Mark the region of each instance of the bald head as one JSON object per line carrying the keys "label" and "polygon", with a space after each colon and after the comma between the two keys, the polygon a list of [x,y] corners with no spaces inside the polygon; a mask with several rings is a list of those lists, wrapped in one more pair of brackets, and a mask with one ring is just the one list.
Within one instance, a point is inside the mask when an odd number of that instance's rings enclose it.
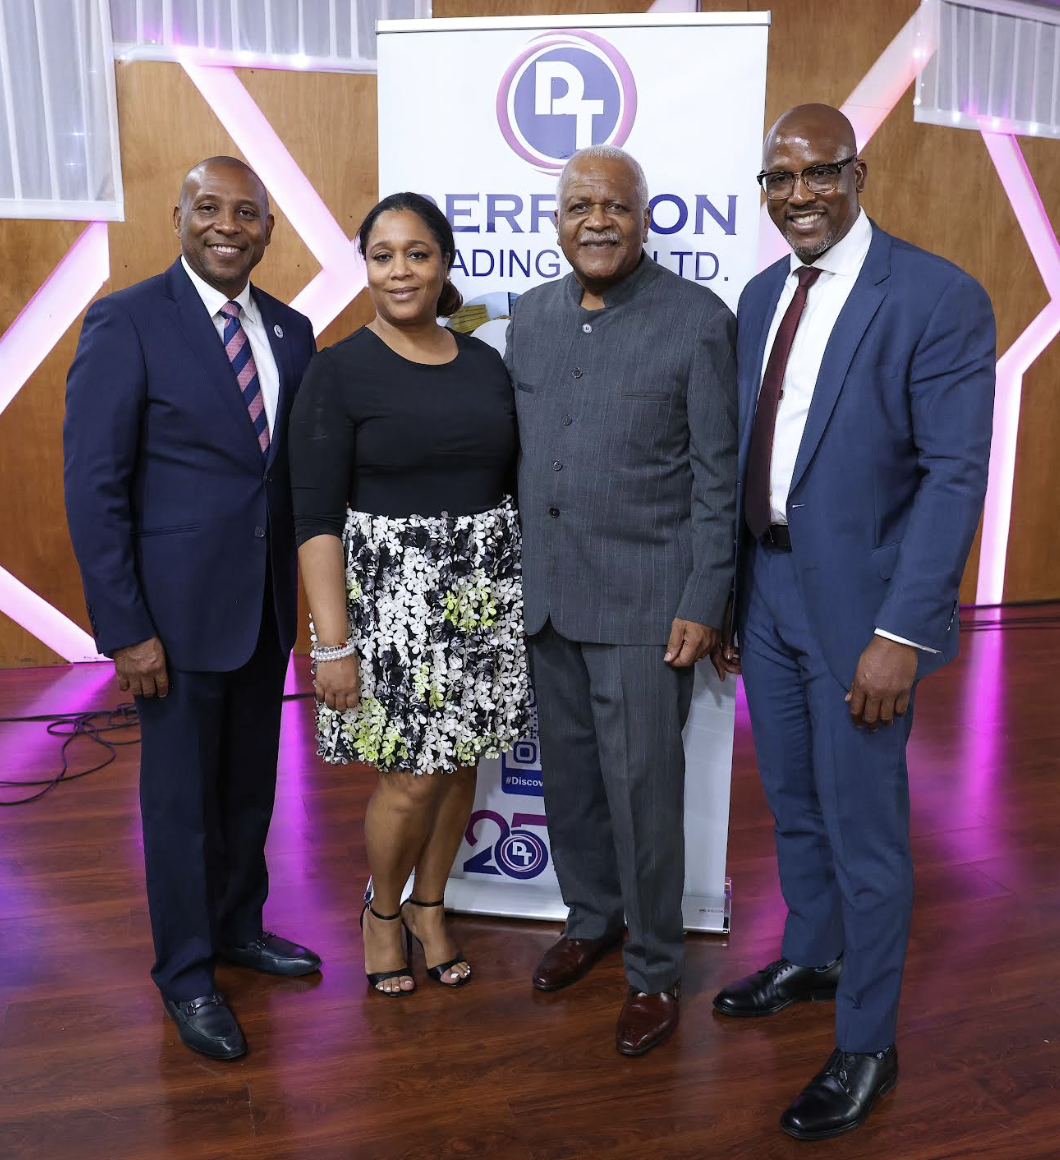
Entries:
{"label": "bald head", "polygon": [[181,207],[188,205],[204,182],[214,174],[225,172],[240,174],[256,187],[264,214],[268,214],[270,210],[268,194],[263,182],[252,168],[239,158],[221,155],[205,159],[196,164],[186,175],[181,187],[178,202]]}
{"label": "bald head", "polygon": [[194,272],[210,285],[231,299],[237,298],[247,284],[251,270],[259,263],[270,240],[274,223],[266,190],[258,175],[238,158],[222,156],[205,159],[191,169],[184,181],[173,214],[174,229],[180,239],[183,256]]}
{"label": "bald head", "polygon": [[857,152],[856,138],[853,127],[847,117],[837,107],[814,103],[797,106],[784,113],[772,126],[766,136],[763,149],[763,161],[767,157],[772,147],[779,141],[797,141],[813,144],[821,150],[831,144],[833,156],[829,156],[828,160],[838,160]]}
{"label": "bald head", "polygon": [[824,104],[798,105],[782,115],[767,132],[763,149],[763,173],[794,175],[793,183],[775,183],[767,191],[767,207],[771,218],[801,261],[811,263],[842,239],[854,224],[860,213],[859,195],[863,190],[868,167],[857,156],[856,136],[849,120],[840,110]]}

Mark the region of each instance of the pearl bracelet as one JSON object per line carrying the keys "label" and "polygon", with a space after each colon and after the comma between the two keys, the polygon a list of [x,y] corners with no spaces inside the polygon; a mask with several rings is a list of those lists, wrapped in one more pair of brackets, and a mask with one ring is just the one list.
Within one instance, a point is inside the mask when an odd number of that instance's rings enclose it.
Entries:
{"label": "pearl bracelet", "polygon": [[354,655],[356,646],[348,639],[343,645],[331,646],[314,645],[310,652],[311,659],[317,663],[342,659]]}

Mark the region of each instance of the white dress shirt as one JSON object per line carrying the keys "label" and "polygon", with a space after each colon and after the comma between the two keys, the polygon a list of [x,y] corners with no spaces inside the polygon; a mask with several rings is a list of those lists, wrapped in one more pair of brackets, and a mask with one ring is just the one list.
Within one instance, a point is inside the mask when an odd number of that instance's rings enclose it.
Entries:
{"label": "white dress shirt", "polygon": [[[846,235],[810,265],[822,272],[810,289],[788,357],[776,419],[770,471],[770,502],[772,523],[787,524],[787,503],[794,470],[812,398],[827,344],[835,324],[859,276],[871,243],[873,229],[863,209]],[[761,378],[764,373],[777,331],[798,285],[798,272],[805,264],[792,252],[789,270],[771,324],[764,351]],[[937,652],[877,627],[875,634],[931,652]]]}
{"label": "white dress shirt", "polygon": [[229,301],[234,301],[241,307],[240,320],[249,340],[257,372],[270,438],[273,431],[278,402],[279,384],[279,373],[261,314],[251,294],[249,281],[238,295],[230,299],[202,279],[190,266],[183,254],[180,261],[210,315],[218,335],[222,340],[226,320],[220,309]]}
{"label": "white dress shirt", "polygon": [[[872,231],[868,216],[862,210],[853,226],[841,240],[810,265],[822,272],[810,289],[789,354],[777,413],[770,472],[770,502],[772,523],[787,524],[787,499],[809,409],[826,347],[836,321],[860,273],[871,242]],[[772,321],[764,352],[762,376],[778,329],[798,285],[797,273],[805,265],[792,252],[789,269]]]}

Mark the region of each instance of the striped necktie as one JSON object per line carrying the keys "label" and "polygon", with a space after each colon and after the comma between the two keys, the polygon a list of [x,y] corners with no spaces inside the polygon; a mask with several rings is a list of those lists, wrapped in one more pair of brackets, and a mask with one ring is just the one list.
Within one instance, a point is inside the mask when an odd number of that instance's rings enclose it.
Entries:
{"label": "striped necktie", "polygon": [[220,309],[225,318],[223,338],[226,353],[234,371],[263,456],[268,453],[270,439],[267,420],[257,371],[249,339],[240,322],[240,304],[229,300]]}

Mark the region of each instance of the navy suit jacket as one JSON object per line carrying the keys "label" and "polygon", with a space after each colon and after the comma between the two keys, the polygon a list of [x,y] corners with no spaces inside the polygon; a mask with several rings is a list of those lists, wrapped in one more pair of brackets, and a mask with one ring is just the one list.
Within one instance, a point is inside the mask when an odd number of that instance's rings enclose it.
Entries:
{"label": "navy suit jacket", "polygon": [[[866,261],[827,343],[796,462],[786,509],[793,552],[811,622],[833,675],[849,688],[860,656],[877,627],[937,651],[919,653],[919,675],[926,675],[957,654],[959,584],[984,502],[990,446],[995,374],[995,324],[990,300],[979,283],[951,263],[887,234],[875,225]],[[738,308],[739,441],[739,558],[746,559],[747,538],[742,489],[768,331],[790,266],[788,256],[750,280]]]}
{"label": "navy suit jacket", "polygon": [[291,649],[297,632],[296,558],[288,467],[287,425],[293,399],[315,346],[310,320],[257,288],[252,289],[279,369],[279,397],[270,448],[264,460],[224,347],[204,304],[179,260],[162,274],[98,300],[87,312],[68,378],[64,430],[66,506],[96,645],[105,654],[158,635],[174,668],[232,672],[253,654],[260,630],[268,552],[279,638],[283,650]]}

